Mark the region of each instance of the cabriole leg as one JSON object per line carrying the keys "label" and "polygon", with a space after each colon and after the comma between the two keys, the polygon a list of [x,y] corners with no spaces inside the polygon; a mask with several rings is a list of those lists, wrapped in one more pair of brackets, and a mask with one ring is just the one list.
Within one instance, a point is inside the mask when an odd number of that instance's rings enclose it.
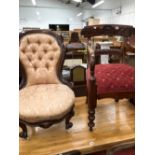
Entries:
{"label": "cabriole leg", "polygon": [[25,138],[26,139],[28,137],[27,132],[27,128],[25,124],[21,122],[19,122],[19,126],[23,129],[22,130],[19,134],[19,135],[21,138]]}
{"label": "cabriole leg", "polygon": [[66,129],[68,129],[72,127],[73,125],[72,121],[71,123],[70,120],[74,115],[74,109],[72,107],[72,109],[68,115],[67,116],[65,121],[66,127]]}

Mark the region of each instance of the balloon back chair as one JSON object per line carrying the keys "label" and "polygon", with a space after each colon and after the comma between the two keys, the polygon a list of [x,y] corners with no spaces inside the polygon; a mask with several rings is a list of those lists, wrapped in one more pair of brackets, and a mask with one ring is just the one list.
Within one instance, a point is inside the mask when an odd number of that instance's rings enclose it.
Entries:
{"label": "balloon back chair", "polygon": [[[88,113],[88,117],[89,121],[88,125],[91,132],[92,131],[94,126],[95,126],[94,119],[95,121],[95,109],[97,105],[97,99],[106,98],[114,98],[116,102],[120,99],[125,98],[127,98],[133,101],[134,101],[135,95],[135,84],[134,86],[135,73],[134,68],[126,64],[120,63],[122,64],[96,64],[95,57],[99,55],[107,53],[106,49],[100,50],[96,49],[92,44],[90,41],[91,37],[96,36],[102,35],[119,36],[123,36],[124,38],[124,42],[123,44],[125,45],[128,39],[135,31],[134,27],[125,25],[112,25],[108,24],[106,25],[101,25],[87,26],[82,29],[81,34],[85,36],[84,37],[88,38],[88,68],[86,73],[87,87],[87,91]],[[123,53],[125,52],[124,50]]]}
{"label": "balloon back chair", "polygon": [[72,128],[72,124],[70,121],[71,117],[75,114],[73,110],[75,97],[73,92],[68,83],[62,79],[61,70],[63,65],[64,59],[64,55],[65,49],[58,36],[54,33],[48,30],[31,30],[21,32],[19,36],[19,57],[20,73],[22,73],[22,76],[20,84],[19,99],[19,125],[22,129],[19,135],[23,138],[28,138],[27,129],[27,125],[34,127],[38,126],[43,128],[47,128],[54,124],[59,122],[65,119],[66,129]]}
{"label": "balloon back chair", "polygon": [[67,48],[65,58],[68,59],[82,59],[84,62],[85,55],[85,51],[84,53],[85,47],[85,46],[80,40],[78,32],[73,32],[72,31],[70,40],[68,44],[66,44],[66,50]]}
{"label": "balloon back chair", "polygon": [[73,32],[72,31],[71,36],[69,43],[81,43],[81,41],[80,41],[78,32]]}

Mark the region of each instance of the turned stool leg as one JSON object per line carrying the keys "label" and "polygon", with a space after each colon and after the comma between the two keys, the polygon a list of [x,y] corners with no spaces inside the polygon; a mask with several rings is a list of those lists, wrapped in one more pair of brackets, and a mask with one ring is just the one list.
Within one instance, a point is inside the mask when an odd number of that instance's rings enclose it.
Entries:
{"label": "turned stool leg", "polygon": [[93,127],[95,126],[94,119],[95,121],[95,108],[93,109],[89,109],[88,111],[88,115],[89,123],[88,121],[89,130],[92,131],[93,131]]}

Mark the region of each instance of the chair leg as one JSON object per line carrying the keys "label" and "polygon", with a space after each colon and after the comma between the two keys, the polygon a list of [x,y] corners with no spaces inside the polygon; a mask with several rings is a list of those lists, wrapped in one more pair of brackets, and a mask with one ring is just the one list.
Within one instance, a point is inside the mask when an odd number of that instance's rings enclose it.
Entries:
{"label": "chair leg", "polygon": [[72,109],[68,115],[67,116],[65,121],[66,127],[64,128],[68,129],[72,127],[73,125],[72,121],[71,123],[70,120],[74,115],[74,109],[72,107]]}
{"label": "chair leg", "polygon": [[109,54],[108,57],[108,63],[112,63],[111,54]]}
{"label": "chair leg", "polygon": [[86,104],[88,104],[88,96],[86,96]]}
{"label": "chair leg", "polygon": [[86,86],[86,104],[88,104],[88,88]]}
{"label": "chair leg", "polygon": [[131,103],[135,105],[135,98],[130,98],[129,100]]}
{"label": "chair leg", "polygon": [[22,128],[22,132],[19,133],[19,135],[21,138],[25,138],[25,140],[28,136],[27,132],[27,128],[25,124],[21,122],[19,122],[19,126]]}
{"label": "chair leg", "polygon": [[94,109],[90,109],[88,110],[88,114],[89,124],[88,122],[89,130],[92,131],[93,131],[93,127],[95,126],[94,119],[95,121],[95,107]]}
{"label": "chair leg", "polygon": [[115,99],[115,102],[118,102],[119,100],[120,99]]}

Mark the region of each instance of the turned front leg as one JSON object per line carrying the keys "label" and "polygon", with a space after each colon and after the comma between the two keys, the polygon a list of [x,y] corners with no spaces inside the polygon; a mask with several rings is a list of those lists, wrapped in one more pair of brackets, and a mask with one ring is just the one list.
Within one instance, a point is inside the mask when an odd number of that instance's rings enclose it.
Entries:
{"label": "turned front leg", "polygon": [[89,109],[88,112],[88,117],[89,123],[88,121],[89,130],[92,131],[93,131],[93,127],[95,126],[94,119],[95,121],[95,108],[93,109]]}

